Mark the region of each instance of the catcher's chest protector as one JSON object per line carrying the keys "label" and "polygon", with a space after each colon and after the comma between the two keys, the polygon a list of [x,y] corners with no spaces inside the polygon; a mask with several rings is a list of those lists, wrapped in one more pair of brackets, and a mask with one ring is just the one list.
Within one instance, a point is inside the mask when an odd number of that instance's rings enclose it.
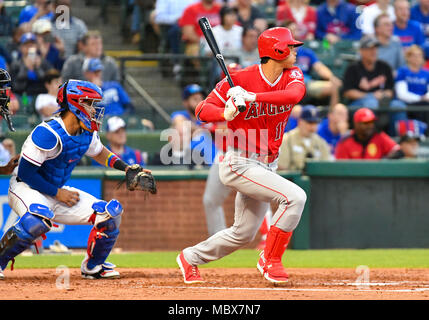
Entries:
{"label": "catcher's chest protector", "polygon": [[84,132],[77,136],[72,136],[68,135],[59,122],[54,119],[48,122],[49,126],[57,133],[61,140],[62,150],[60,154],[55,158],[44,162],[39,171],[42,176],[49,182],[55,185],[56,187],[61,188],[70,177],[73,170],[87,151],[91,143],[93,134],[87,131],[82,131]]}

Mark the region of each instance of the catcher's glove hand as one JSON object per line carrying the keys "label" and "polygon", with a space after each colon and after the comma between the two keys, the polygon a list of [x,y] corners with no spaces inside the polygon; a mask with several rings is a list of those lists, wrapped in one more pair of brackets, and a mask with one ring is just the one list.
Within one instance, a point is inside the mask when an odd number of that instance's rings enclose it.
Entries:
{"label": "catcher's glove hand", "polygon": [[126,180],[127,189],[131,191],[138,190],[144,191],[148,191],[153,194],[157,192],[155,179],[149,170],[143,169],[139,164],[134,164],[127,169],[126,174]]}

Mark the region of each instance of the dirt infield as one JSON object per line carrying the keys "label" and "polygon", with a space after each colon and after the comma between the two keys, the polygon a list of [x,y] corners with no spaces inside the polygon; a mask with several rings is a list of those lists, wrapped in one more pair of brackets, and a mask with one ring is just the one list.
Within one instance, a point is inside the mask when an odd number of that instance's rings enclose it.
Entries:
{"label": "dirt infield", "polygon": [[[184,285],[179,269],[119,269],[122,278],[114,280],[89,280],[81,279],[79,269],[70,269],[69,282],[64,281],[65,270],[45,269],[22,269],[5,271],[6,279],[0,281],[0,300],[44,299],[78,299],[93,300],[97,299],[122,300],[282,300],[344,299],[350,300],[377,299],[429,299],[429,269],[371,269],[366,273],[357,274],[355,269],[288,269],[291,281],[282,287],[275,287],[263,279],[256,269],[218,269],[202,268],[201,273],[206,281],[204,284]],[[370,276],[366,279],[363,275]]]}

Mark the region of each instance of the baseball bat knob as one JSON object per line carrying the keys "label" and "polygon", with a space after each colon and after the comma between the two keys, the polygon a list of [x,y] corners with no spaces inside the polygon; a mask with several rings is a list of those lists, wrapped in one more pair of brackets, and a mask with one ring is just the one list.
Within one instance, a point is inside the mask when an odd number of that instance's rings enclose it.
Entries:
{"label": "baseball bat knob", "polygon": [[233,98],[234,100],[235,105],[236,105],[238,110],[239,110],[240,113],[245,111],[246,109],[245,101],[241,96],[237,96]]}

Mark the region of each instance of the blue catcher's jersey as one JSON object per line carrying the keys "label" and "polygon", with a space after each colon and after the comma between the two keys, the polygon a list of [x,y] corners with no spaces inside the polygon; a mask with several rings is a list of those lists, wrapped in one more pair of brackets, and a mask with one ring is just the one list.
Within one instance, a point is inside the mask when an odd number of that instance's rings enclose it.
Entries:
{"label": "blue catcher's jersey", "polygon": [[54,158],[44,161],[41,165],[39,171],[40,175],[49,182],[59,188],[63,187],[67,180],[70,178],[72,171],[87,151],[91,143],[93,137],[93,133],[84,130],[80,135],[72,136],[67,133],[58,121],[52,119],[46,122],[52,130],[52,131],[44,126],[38,126],[33,132],[31,138],[34,144],[43,150],[51,150],[59,144],[61,152]]}

